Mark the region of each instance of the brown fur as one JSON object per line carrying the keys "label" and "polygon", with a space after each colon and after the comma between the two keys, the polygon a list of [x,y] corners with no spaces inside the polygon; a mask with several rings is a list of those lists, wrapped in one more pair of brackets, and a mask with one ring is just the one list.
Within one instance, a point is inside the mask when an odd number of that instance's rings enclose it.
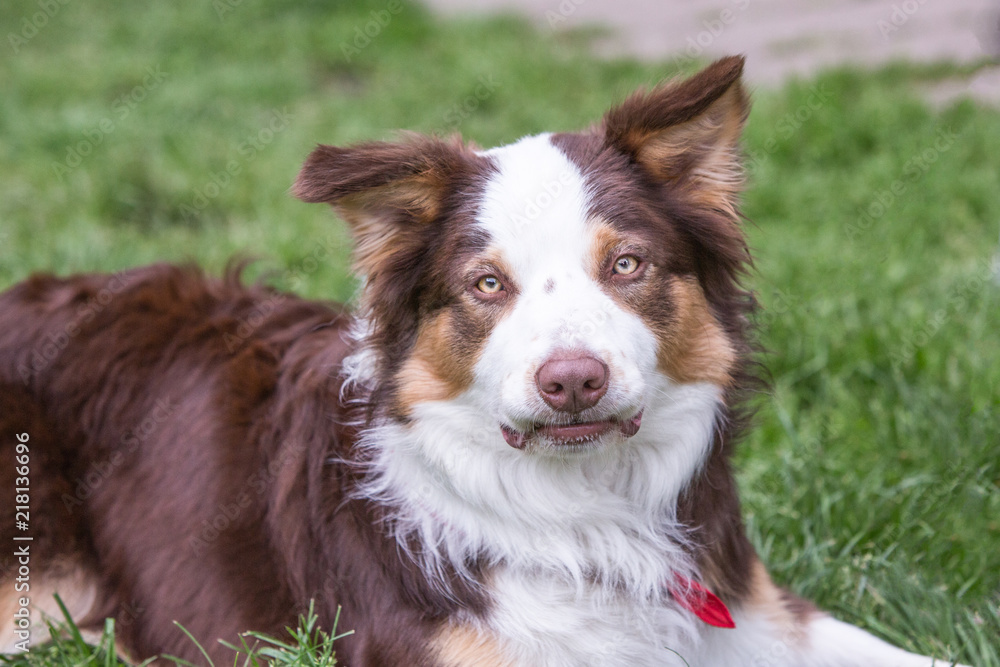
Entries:
{"label": "brown fur", "polygon": [[692,277],[684,278],[673,278],[670,282],[671,299],[677,311],[678,326],[676,333],[662,338],[659,360],[661,369],[670,377],[681,383],[700,382],[710,382],[722,387],[728,387],[731,381],[729,373],[735,361],[736,354],[733,346],[709,308],[703,292]]}
{"label": "brown fur", "polygon": [[346,148],[319,146],[310,154],[292,190],[304,201],[330,203],[349,224],[356,242],[356,268],[366,276],[368,288],[362,298],[361,308],[368,317],[373,330],[368,342],[378,351],[379,381],[372,403],[394,403],[396,416],[403,416],[408,409],[393,399],[398,387],[398,373],[415,342],[420,320],[432,311],[450,307],[460,308],[464,290],[453,287],[464,282],[446,271],[464,268],[467,259],[485,248],[486,238],[469,230],[478,202],[468,195],[492,173],[493,164],[456,140],[449,142],[409,134],[401,143],[373,142]]}
{"label": "brown fur", "polygon": [[[491,161],[454,142],[412,137],[402,142],[315,149],[294,186],[298,197],[332,204],[350,225],[357,241],[357,266],[368,280],[361,307],[372,328],[365,343],[377,354],[377,380],[371,391],[352,388],[342,402],[340,370],[349,320],[337,307],[240,284],[236,272],[216,281],[189,267],[152,266],[115,276],[32,277],[0,297],[0,434],[30,432],[32,451],[32,508],[39,566],[65,558],[100,577],[91,620],[114,615],[124,644],[139,658],[163,651],[198,661],[195,647],[171,624],[175,619],[193,632],[218,660],[230,658],[214,641],[248,629],[278,633],[314,600],[326,628],[342,607],[340,627],[355,633],[339,643],[338,654],[347,665],[499,664],[495,644],[454,620],[488,614],[487,595],[446,571],[447,593],[432,585],[386,532],[383,507],[354,497],[367,463],[355,446],[358,431],[376,408],[404,421],[417,400],[454,394],[466,385],[483,341],[504,310],[503,302],[478,303],[468,289],[478,270],[503,270],[489,259],[489,239],[472,227],[482,183],[495,169]],[[664,342],[660,364],[677,381],[711,380],[725,385],[727,407],[709,458],[680,501],[678,519],[691,527],[695,555],[711,588],[732,605],[753,599],[755,556],[743,530],[729,456],[745,425],[744,395],[754,387],[747,326],[755,302],[739,283],[748,259],[735,208],[735,139],[746,116],[746,98],[738,81],[743,61],[727,58],[687,81],[632,98],[608,114],[598,130],[553,138],[595,187],[592,217],[608,227],[595,253],[597,271],[615,247],[640,247],[650,260],[645,288],[623,281],[608,283],[614,297],[636,310]],[[13,517],[1,511],[0,540],[10,541]],[[9,467],[2,466],[0,485],[13,486]],[[1,440],[0,456],[10,457],[11,441]],[[4,573],[13,565],[7,552],[0,559]]]}
{"label": "brown fur", "polygon": [[[437,313],[423,317],[418,325],[415,341],[400,369],[390,381],[397,393],[388,401],[392,406],[390,413],[404,420],[409,417],[413,405],[417,402],[457,397],[471,383],[473,370],[488,336],[497,322],[508,310],[507,306],[513,302],[517,290],[503,261],[488,248],[476,255],[465,271],[459,274],[467,290],[452,290],[447,303],[439,304]],[[481,276],[489,274],[498,277],[505,286],[505,297],[494,298],[475,296],[475,284]]]}
{"label": "brown fur", "polygon": [[[611,290],[620,302],[650,324],[660,341],[659,362],[660,370],[675,381],[683,383],[710,382],[726,388],[731,382],[729,373],[735,362],[736,353],[732,344],[713,314],[697,281],[691,276],[662,275],[655,266],[643,269],[652,273],[641,288],[631,288],[627,283],[617,290]],[[620,255],[634,252],[647,255],[643,241],[601,221],[595,223],[591,264],[595,279],[599,279],[612,261]],[[664,305],[670,313],[659,314]]]}
{"label": "brown fur", "polygon": [[629,237],[603,220],[591,220],[592,231],[591,235],[592,241],[590,263],[591,275],[596,279],[600,278],[605,271],[609,262],[614,259],[613,255],[619,254],[629,244]]}
{"label": "brown fur", "polygon": [[[208,280],[195,269],[155,266],[126,273],[128,286],[66,343],[58,356],[22,382],[17,371],[37,340],[64,328],[108,277],[95,275],[65,279],[35,277],[0,296],[2,320],[21,324],[0,330],[0,375],[7,383],[1,393],[0,433],[30,433],[35,576],[41,583],[45,565],[69,554],[99,566],[101,596],[95,603],[96,618],[118,617],[120,638],[138,656],[167,652],[198,661],[197,649],[172,625],[175,619],[191,630],[216,658],[231,659],[214,639],[237,640],[237,633],[252,628],[279,634],[315,597],[321,621],[327,628],[342,605],[341,627],[356,630],[337,651],[350,665],[423,664],[430,660],[425,639],[459,604],[432,589],[398,553],[394,541],[376,529],[379,519],[373,507],[347,499],[356,474],[326,463],[331,457],[351,459],[353,415],[337,401],[345,319],[334,307],[287,297],[231,352],[225,341],[256,306],[274,298],[270,289],[239,286],[234,275],[224,281]],[[121,439],[165,398],[174,406],[170,415],[142,432],[140,439]],[[14,524],[11,505],[4,505],[0,536],[9,545]],[[474,591],[463,593],[463,609],[482,605]],[[2,466],[0,481],[12,488],[11,466]],[[11,571],[10,549],[0,557],[4,571]],[[2,455],[11,458],[11,443],[5,438]]]}
{"label": "brown fur", "polygon": [[737,143],[749,110],[748,98],[739,82],[744,63],[741,57],[729,57],[717,61],[688,80],[662,85],[647,93],[637,93],[605,116],[604,130],[608,141],[629,153],[658,180],[673,183],[697,204],[723,212],[736,219],[736,199],[743,183]]}

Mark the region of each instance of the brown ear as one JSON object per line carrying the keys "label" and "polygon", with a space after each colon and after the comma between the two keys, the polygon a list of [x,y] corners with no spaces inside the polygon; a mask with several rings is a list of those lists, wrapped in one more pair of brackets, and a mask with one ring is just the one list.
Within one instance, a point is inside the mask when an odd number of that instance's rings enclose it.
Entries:
{"label": "brown ear", "polygon": [[449,188],[457,175],[467,170],[473,154],[457,141],[449,143],[435,138],[413,135],[400,142],[368,142],[344,148],[320,145],[309,155],[292,188],[293,194],[305,202],[328,202],[349,225],[356,242],[356,257],[359,270],[367,274],[373,273],[389,256],[419,240],[425,227],[438,217]]}
{"label": "brown ear", "polygon": [[744,64],[743,57],[731,56],[715,62],[687,80],[662,84],[648,92],[640,91],[606,114],[603,127],[607,142],[630,155],[658,180],[682,188],[694,202],[703,204],[736,218],[736,200],[743,181],[738,140],[749,111],[749,99],[740,81]]}

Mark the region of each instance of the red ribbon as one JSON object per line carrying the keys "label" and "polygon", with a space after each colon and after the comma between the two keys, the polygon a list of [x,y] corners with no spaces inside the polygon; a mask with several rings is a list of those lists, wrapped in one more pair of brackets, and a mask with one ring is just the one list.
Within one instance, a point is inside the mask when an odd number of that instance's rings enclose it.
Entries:
{"label": "red ribbon", "polygon": [[728,609],[721,599],[705,587],[676,573],[675,577],[676,585],[670,588],[670,593],[680,606],[692,613],[705,623],[714,627],[727,628],[735,628],[735,623]]}

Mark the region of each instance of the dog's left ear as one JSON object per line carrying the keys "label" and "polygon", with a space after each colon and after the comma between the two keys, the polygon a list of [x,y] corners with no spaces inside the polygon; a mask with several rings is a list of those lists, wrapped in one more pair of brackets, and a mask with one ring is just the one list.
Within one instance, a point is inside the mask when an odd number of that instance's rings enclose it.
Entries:
{"label": "dog's left ear", "polygon": [[468,154],[457,139],[450,141],[408,133],[400,142],[368,142],[343,148],[325,145],[318,145],[306,160],[293,187],[293,193],[304,201],[314,203],[325,202],[348,214],[362,212],[376,213],[389,209],[407,214],[413,222],[428,222],[437,215],[438,196],[448,178]]}
{"label": "dog's left ear", "polygon": [[361,273],[373,278],[403,268],[419,254],[428,237],[426,230],[440,216],[446,196],[460,175],[471,170],[472,153],[457,140],[450,141],[412,134],[397,142],[370,142],[344,147],[321,145],[314,149],[305,162],[292,189],[294,195],[305,201],[329,203],[348,224],[355,240],[356,267]]}
{"label": "dog's left ear", "polygon": [[605,115],[603,126],[606,142],[632,156],[657,181],[682,189],[693,202],[721,211],[735,219],[738,194],[742,186],[742,167],[738,142],[749,111],[748,97],[741,83],[744,58],[732,56],[717,61],[686,80],[661,85],[648,92],[638,92]]}

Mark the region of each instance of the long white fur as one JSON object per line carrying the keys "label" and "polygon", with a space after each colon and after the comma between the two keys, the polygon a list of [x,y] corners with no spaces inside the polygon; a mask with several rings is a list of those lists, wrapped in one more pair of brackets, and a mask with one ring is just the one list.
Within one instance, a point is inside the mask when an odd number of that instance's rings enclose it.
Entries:
{"label": "long white fur", "polygon": [[953,663],[909,653],[880,640],[860,629],[823,614],[815,614],[805,624],[780,622],[765,610],[751,606],[734,614],[736,630],[703,627],[700,647],[688,660],[692,667],[699,665],[709,667],[854,667],[943,667]]}
{"label": "long white fur", "polygon": [[[384,419],[363,434],[360,445],[370,453],[373,471],[361,492],[396,509],[390,522],[403,550],[418,543],[417,557],[433,581],[447,564],[464,574],[471,559],[484,556],[490,564],[487,585],[494,605],[483,630],[499,638],[513,664],[536,667],[692,665],[697,666],[847,667],[852,666],[929,667],[933,662],[898,650],[857,629],[820,615],[808,625],[785,629],[762,609],[736,609],[737,630],[712,629],[675,604],[666,587],[676,573],[697,579],[698,573],[685,553],[686,531],[675,520],[676,499],[708,455],[722,400],[722,388],[706,383],[678,385],[656,369],[656,337],[639,317],[621,307],[601,289],[591,274],[592,221],[587,218],[588,192],[582,174],[543,134],[486,153],[498,164],[498,174],[486,185],[478,220],[516,281],[517,301],[491,333],[476,366],[472,385],[455,399],[417,403],[407,425]],[[603,359],[610,369],[610,389],[599,404],[584,413],[584,419],[627,418],[644,409],[641,430],[631,438],[609,433],[592,451],[561,452],[553,448],[512,449],[503,439],[499,424],[525,428],[549,412],[532,381],[539,364],[559,349],[583,350]],[[369,383],[377,351],[363,348],[364,323],[357,326],[361,349],[345,366],[352,382]]]}
{"label": "long white fur", "polygon": [[[479,219],[517,283],[517,303],[491,333],[476,367],[472,387],[453,400],[416,404],[409,425],[386,421],[364,433],[361,445],[370,449],[375,471],[364,491],[399,508],[392,524],[403,547],[417,536],[426,568],[433,574],[446,562],[460,571],[471,558],[485,555],[494,565],[490,587],[497,606],[490,629],[508,638],[510,648],[524,664],[585,664],[598,649],[608,664],[640,664],[656,655],[655,664],[669,664],[672,648],[697,642],[696,622],[674,604],[666,588],[675,573],[697,576],[683,548],[687,534],[675,521],[676,498],[708,454],[721,401],[721,389],[711,384],[677,385],[656,370],[656,338],[639,317],[623,309],[600,289],[590,272],[591,235],[586,213],[586,188],[578,169],[542,135],[489,153],[499,166],[499,177],[487,186]],[[589,453],[526,452],[513,449],[503,440],[500,423],[526,427],[550,411],[538,395],[532,380],[539,364],[558,349],[585,350],[602,358],[610,368],[610,390],[584,418],[631,417],[644,409],[641,430],[629,440],[617,433],[605,436],[602,446]],[[356,377],[371,358],[350,365]]]}

